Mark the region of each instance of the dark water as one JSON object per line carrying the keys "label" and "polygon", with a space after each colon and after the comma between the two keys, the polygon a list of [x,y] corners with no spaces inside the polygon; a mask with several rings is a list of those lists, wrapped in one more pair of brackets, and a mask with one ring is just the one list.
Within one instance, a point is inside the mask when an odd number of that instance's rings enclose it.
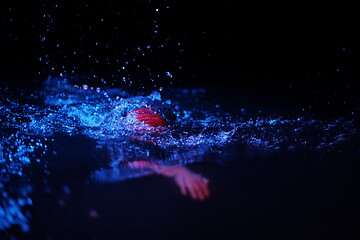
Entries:
{"label": "dark water", "polygon": [[[170,89],[144,96],[134,96],[118,89],[102,90],[85,86],[71,85],[62,79],[49,78],[40,90],[33,92],[22,91],[14,98],[10,88],[2,88],[2,151],[2,186],[1,225],[4,235],[39,239],[56,238],[116,239],[120,236],[126,238],[142,238],[148,236],[169,238],[174,234],[179,238],[255,236],[260,237],[271,235],[302,239],[335,235],[353,237],[356,231],[357,197],[357,185],[359,164],[358,127],[353,118],[341,117],[325,120],[315,119],[303,113],[293,115],[274,110],[269,115],[264,107],[261,113],[250,107],[252,114],[237,108],[238,114],[224,112],[222,107],[204,99],[212,97],[203,89]],[[177,117],[166,136],[144,135],[142,141],[134,140],[131,133],[126,128],[126,119],[120,112],[127,108],[136,108],[138,103],[163,104],[172,108]],[[186,165],[191,171],[201,174],[210,180],[210,197],[204,201],[195,200],[188,196],[182,196],[173,179],[154,174],[153,170],[133,168],[125,163],[140,159],[165,166]],[[117,118],[108,118],[115,110]],[[145,141],[159,141],[155,145]]]}
{"label": "dark water", "polygon": [[[87,1],[38,1],[0,7],[1,45],[0,78],[0,239],[203,239],[207,238],[244,239],[280,238],[285,239],[358,239],[359,193],[359,76],[356,61],[359,55],[352,16],[348,8],[335,7],[337,14],[310,6],[299,13],[265,6],[248,6],[229,1],[189,5],[185,2],[155,1],[109,1],[98,3]],[[179,167],[209,180],[210,196],[202,201],[181,195],[180,187],[173,177],[166,177],[153,168],[130,165],[140,160],[167,169]],[[170,122],[169,127],[157,134],[139,134],[126,114],[139,107],[153,108]]]}

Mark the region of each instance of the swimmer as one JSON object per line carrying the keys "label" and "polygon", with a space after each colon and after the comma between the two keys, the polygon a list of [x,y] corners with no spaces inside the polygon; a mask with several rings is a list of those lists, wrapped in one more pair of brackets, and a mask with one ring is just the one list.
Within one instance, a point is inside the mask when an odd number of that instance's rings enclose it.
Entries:
{"label": "swimmer", "polygon": [[[150,169],[166,177],[173,178],[179,188],[182,195],[190,195],[194,199],[202,201],[210,196],[210,192],[208,186],[209,180],[201,175],[192,172],[184,166],[164,166],[151,162],[143,160],[139,160],[128,163],[129,167],[140,168],[145,168]],[[137,108],[127,113],[126,117],[128,130],[136,133],[135,138],[141,141],[141,138],[137,137],[146,134],[161,137],[167,137],[164,135],[169,127],[169,120],[165,119],[172,119],[171,113],[166,117],[161,116],[157,111],[147,106]],[[145,140],[153,144],[157,144],[155,140]],[[166,110],[158,111],[164,113]]]}

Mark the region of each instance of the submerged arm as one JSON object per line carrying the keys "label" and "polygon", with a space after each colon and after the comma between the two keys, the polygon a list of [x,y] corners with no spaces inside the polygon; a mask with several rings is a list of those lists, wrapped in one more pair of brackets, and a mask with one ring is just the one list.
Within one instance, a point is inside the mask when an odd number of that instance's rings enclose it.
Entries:
{"label": "submerged arm", "polygon": [[151,169],[160,174],[167,177],[174,178],[175,182],[180,189],[182,195],[190,194],[193,199],[204,200],[210,196],[210,192],[208,186],[209,180],[201,175],[194,173],[185,167],[183,166],[164,166],[146,161],[138,160],[133,162],[129,163],[129,166],[137,168],[146,168]]}

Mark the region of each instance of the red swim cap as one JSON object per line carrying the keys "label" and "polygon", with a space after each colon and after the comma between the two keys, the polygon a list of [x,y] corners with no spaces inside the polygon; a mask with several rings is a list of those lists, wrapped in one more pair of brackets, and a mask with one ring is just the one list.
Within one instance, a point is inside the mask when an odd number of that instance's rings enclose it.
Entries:
{"label": "red swim cap", "polygon": [[159,114],[152,110],[147,108],[138,108],[129,112],[127,117],[128,117],[131,129],[137,131],[152,131],[156,132],[158,131],[162,132],[162,129],[157,127],[164,127],[168,126],[169,123]]}

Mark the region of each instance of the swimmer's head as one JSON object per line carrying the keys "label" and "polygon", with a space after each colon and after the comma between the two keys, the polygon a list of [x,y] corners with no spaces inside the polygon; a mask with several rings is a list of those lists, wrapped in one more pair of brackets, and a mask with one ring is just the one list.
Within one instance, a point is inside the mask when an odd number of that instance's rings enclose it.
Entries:
{"label": "swimmer's head", "polygon": [[167,128],[169,124],[169,122],[163,118],[160,114],[153,110],[148,108],[136,108],[128,113],[126,117],[128,130],[134,131],[139,133],[150,134],[155,134],[164,132]]}

